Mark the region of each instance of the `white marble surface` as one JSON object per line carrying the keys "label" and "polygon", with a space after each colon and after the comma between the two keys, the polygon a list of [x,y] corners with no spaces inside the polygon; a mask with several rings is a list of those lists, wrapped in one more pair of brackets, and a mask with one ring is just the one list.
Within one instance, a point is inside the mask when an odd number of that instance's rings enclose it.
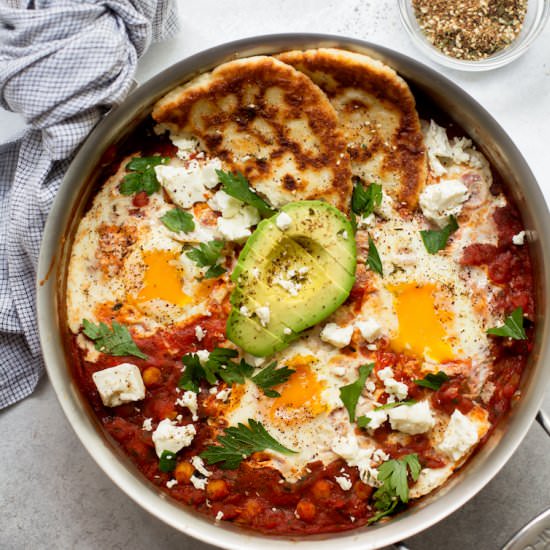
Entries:
{"label": "white marble surface", "polygon": [[[101,472],[82,447],[64,417],[48,381],[44,377],[35,395],[0,413],[0,548],[7,550],[32,549],[143,549],[172,548],[206,550],[211,547],[192,540],[163,524],[142,510],[127,497]],[[142,83],[167,66],[192,53],[223,42],[247,36],[279,32],[324,32],[366,39],[398,50],[432,65],[416,51],[401,28],[395,1],[385,0],[178,0],[180,4],[182,30],[178,36],[167,42],[153,46],[140,62],[137,80]],[[406,542],[414,550],[426,550],[434,548],[496,550],[527,520],[550,505],[550,440],[535,424],[522,445],[504,469],[477,497],[444,521]],[[504,68],[489,73],[471,74],[439,69],[464,88],[492,113],[521,149],[539,181],[548,201],[550,197],[550,179],[547,162],[550,138],[550,28],[549,26],[523,58]],[[0,142],[8,139],[25,125],[19,116],[0,110]],[[550,401],[547,397],[545,410],[550,410]]]}

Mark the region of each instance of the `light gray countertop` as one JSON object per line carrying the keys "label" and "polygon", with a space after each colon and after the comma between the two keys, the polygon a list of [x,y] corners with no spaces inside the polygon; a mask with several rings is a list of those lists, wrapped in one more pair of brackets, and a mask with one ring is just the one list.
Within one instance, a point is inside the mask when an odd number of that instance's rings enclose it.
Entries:
{"label": "light gray countertop", "polygon": [[[145,512],[116,487],[89,457],[65,419],[48,380],[44,377],[34,395],[0,413],[0,548],[5,550],[34,549],[140,549],[174,548],[204,550],[211,547],[186,537]],[[180,3],[181,32],[172,40],[153,46],[140,62],[137,80],[142,83],[167,66],[199,50],[227,41],[248,36],[278,32],[324,32],[351,36],[380,43],[435,66],[415,50],[402,29],[395,0],[224,0],[190,0]],[[509,463],[477,496],[450,517],[406,542],[412,550],[457,549],[497,550],[519,528],[540,511],[550,506],[550,440],[538,425],[534,425]],[[455,81],[486,107],[511,136],[526,158],[538,179],[548,201],[550,196],[550,173],[548,166],[550,139],[550,27],[547,27],[528,53],[507,67],[489,73],[473,74],[440,69],[442,73]],[[0,110],[0,142],[12,136],[23,124],[19,116]],[[550,412],[549,394],[544,407]]]}

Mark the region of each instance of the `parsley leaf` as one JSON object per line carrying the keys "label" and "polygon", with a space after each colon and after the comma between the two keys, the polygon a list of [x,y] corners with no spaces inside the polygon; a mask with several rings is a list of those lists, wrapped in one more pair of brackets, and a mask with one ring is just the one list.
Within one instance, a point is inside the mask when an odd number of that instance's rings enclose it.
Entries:
{"label": "parsley leaf", "polygon": [[428,388],[437,391],[446,382],[450,380],[450,379],[446,373],[442,371],[438,371],[437,373],[429,373],[422,379],[417,379],[413,382],[419,386]]}
{"label": "parsley leaf", "polygon": [[518,306],[505,320],[503,326],[488,329],[487,334],[504,337],[507,337],[518,340],[525,340],[527,337],[523,324],[524,319],[523,316],[523,309]]}
{"label": "parsley leaf", "polygon": [[350,418],[350,422],[355,422],[355,412],[358,400],[365,385],[367,379],[374,367],[374,363],[359,366],[359,378],[354,382],[340,388],[340,398],[347,410]]}
{"label": "parsley leaf", "polygon": [[195,225],[193,217],[190,213],[182,210],[176,207],[164,214],[160,219],[165,226],[170,230],[176,232],[182,232],[189,233],[195,229]]}
{"label": "parsley leaf", "polygon": [[[185,366],[185,369],[178,382],[178,387],[183,389],[197,393],[201,390],[199,386],[202,379],[207,379],[207,373],[201,364],[197,354],[188,354],[182,357],[182,361]],[[212,384],[216,384],[216,380],[215,376]]]}
{"label": "parsley leaf", "polygon": [[364,415],[357,417],[356,422],[358,427],[363,428],[367,427],[367,426],[371,421],[372,419]]}
{"label": "parsley leaf", "polygon": [[440,250],[444,249],[451,234],[455,232],[459,227],[456,219],[454,216],[450,216],[449,224],[439,230],[424,230],[420,232],[426,249],[431,254],[435,254]]}
{"label": "parsley leaf", "polygon": [[249,418],[247,426],[241,423],[236,427],[229,427],[225,429],[225,435],[216,437],[219,445],[211,445],[199,455],[210,464],[220,463],[221,469],[234,469],[238,467],[242,460],[257,452],[269,449],[285,454],[295,454],[296,452],[285,447],[276,440],[269,434],[261,423]]}
{"label": "parsley leaf", "polygon": [[280,397],[280,393],[272,389],[273,387],[286,382],[295,371],[295,370],[290,369],[286,366],[278,369],[276,367],[276,362],[273,362],[262,370],[251,378],[251,379],[263,392],[267,397]]}
{"label": "parsley leaf", "polygon": [[225,243],[221,241],[214,240],[206,243],[199,243],[199,246],[192,249],[185,254],[200,267],[209,267],[205,274],[204,278],[215,278],[226,272],[226,269],[217,263]]}
{"label": "parsley leaf", "polygon": [[124,326],[115,321],[112,322],[112,326],[110,329],[105,323],[101,322],[97,326],[85,319],[83,321],[83,333],[94,342],[95,347],[98,351],[115,356],[123,356],[132,355],[145,360],[147,357],[137,346],[133,340],[129,330]]}
{"label": "parsley leaf", "polygon": [[410,406],[416,403],[416,400],[413,399],[405,401],[387,403],[378,407],[374,408],[374,411],[385,410],[394,408],[400,406]]}
{"label": "parsley leaf", "polygon": [[351,208],[353,213],[358,215],[367,216],[373,213],[374,209],[380,205],[382,201],[382,188],[381,184],[371,183],[368,187],[364,187],[362,183],[359,181],[355,183],[352,194]]}
{"label": "parsley leaf", "polygon": [[242,173],[238,172],[235,174],[216,169],[216,173],[222,185],[222,190],[229,195],[245,203],[255,207],[259,212],[262,217],[269,217],[275,214],[275,210],[270,207],[268,203],[259,196],[250,186],[248,181]]}
{"label": "parsley leaf", "polygon": [[400,502],[407,503],[409,499],[408,474],[410,474],[412,480],[417,481],[421,470],[421,466],[417,454],[411,454],[403,456],[399,459],[391,459],[385,462],[378,467],[378,480],[382,483],[373,496],[375,507],[379,512],[369,519],[369,524],[373,523],[386,516],[392,513]]}
{"label": "parsley leaf", "polygon": [[159,470],[166,473],[170,472],[174,470],[176,466],[176,453],[166,450],[164,450],[161,455],[159,462]]}
{"label": "parsley leaf", "polygon": [[231,384],[235,383],[242,384],[244,383],[246,378],[250,377],[254,369],[254,367],[250,365],[242,358],[239,363],[229,362],[225,365],[221,366],[218,372],[219,375],[226,383]]}
{"label": "parsley leaf", "polygon": [[368,253],[367,262],[371,270],[372,270],[383,276],[383,269],[380,257],[376,247],[370,235],[369,236],[368,240],[369,248]]}
{"label": "parsley leaf", "polygon": [[160,186],[155,173],[154,167],[158,165],[168,163],[170,157],[154,156],[148,157],[135,157],[126,165],[126,169],[132,173],[125,175],[119,187],[120,193],[128,196],[143,191],[150,195],[159,190]]}

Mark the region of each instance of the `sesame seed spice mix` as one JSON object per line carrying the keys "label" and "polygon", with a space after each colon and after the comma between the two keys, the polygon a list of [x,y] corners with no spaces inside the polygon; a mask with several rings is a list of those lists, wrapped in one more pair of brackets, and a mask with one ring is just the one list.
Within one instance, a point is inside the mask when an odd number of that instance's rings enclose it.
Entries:
{"label": "sesame seed spice mix", "polygon": [[521,30],[527,9],[527,0],[460,0],[453,2],[446,0],[412,0],[416,18],[421,29],[431,43],[446,55],[459,59],[470,60],[481,60],[509,46],[515,39]]}

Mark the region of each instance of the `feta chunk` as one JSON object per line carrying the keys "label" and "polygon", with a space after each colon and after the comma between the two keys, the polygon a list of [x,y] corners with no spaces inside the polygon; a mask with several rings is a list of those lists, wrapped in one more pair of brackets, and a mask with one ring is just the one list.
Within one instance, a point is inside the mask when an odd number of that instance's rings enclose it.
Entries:
{"label": "feta chunk", "polygon": [[450,216],[459,214],[462,208],[462,204],[469,198],[469,190],[461,181],[455,180],[445,180],[437,184],[433,184],[426,187],[420,195],[419,202],[420,206],[425,217],[440,227],[444,227],[447,223]]}
{"label": "feta chunk", "polygon": [[170,489],[177,485],[178,483],[179,482],[175,479],[172,479],[167,482],[166,483],[166,487]]}
{"label": "feta chunk", "polygon": [[373,456],[374,448],[371,447],[367,448],[360,447],[357,438],[354,434],[348,434],[347,436],[336,440],[331,445],[332,451],[346,461],[349,466],[358,468],[360,478],[363,482],[373,486],[378,486],[377,476],[378,472],[373,465]]}
{"label": "feta chunk", "polygon": [[208,480],[205,478],[200,478],[196,476],[193,474],[190,479],[191,482],[196,489],[200,490],[204,490],[206,487]]}
{"label": "feta chunk", "polygon": [[381,325],[372,317],[365,320],[356,322],[355,325],[358,329],[364,339],[368,342],[372,342],[381,336]]}
{"label": "feta chunk", "polygon": [[478,429],[476,424],[458,410],[454,410],[449,423],[445,431],[443,439],[438,445],[438,449],[449,456],[452,460],[457,461],[461,459],[479,440]]}
{"label": "feta chunk", "polygon": [[240,310],[241,315],[242,315],[245,317],[250,317],[251,315],[250,311],[249,310],[245,305],[241,306],[239,312]]}
{"label": "feta chunk", "polygon": [[384,384],[386,392],[391,395],[395,396],[398,400],[402,400],[406,398],[408,394],[408,389],[407,385],[394,379],[394,374],[392,368],[388,366],[380,370],[377,374],[379,378]]}
{"label": "feta chunk", "polygon": [[525,238],[526,232],[524,231],[520,231],[520,232],[514,235],[513,234],[512,241],[514,245],[522,246],[525,242]]}
{"label": "feta chunk", "polygon": [[350,344],[354,327],[351,325],[344,327],[340,327],[334,323],[329,323],[324,326],[320,334],[321,340],[330,344],[338,348],[344,347]]}
{"label": "feta chunk", "polygon": [[106,407],[115,407],[127,403],[144,399],[145,395],[145,388],[140,370],[136,365],[129,363],[123,363],[116,366],[101,370],[92,374],[92,378],[96,386],[102,401]]}
{"label": "feta chunk", "polygon": [[175,404],[182,407],[187,408],[191,412],[193,421],[198,420],[197,409],[198,411],[197,397],[197,393],[190,391],[186,391],[176,400]]}
{"label": "feta chunk", "polygon": [[145,418],[142,425],[142,429],[146,431],[152,431],[152,418]]}
{"label": "feta chunk", "polygon": [[280,212],[276,218],[276,226],[282,231],[286,231],[290,226],[292,222],[292,218],[286,213],[284,212]]}
{"label": "feta chunk", "polygon": [[196,470],[201,474],[206,477],[209,477],[211,474],[211,472],[205,468],[205,465],[203,459],[199,456],[192,456],[191,463],[195,469]]}
{"label": "feta chunk", "polygon": [[226,218],[231,218],[237,215],[244,204],[244,203],[221,190],[216,192],[208,202],[208,204],[212,210],[219,212]]}
{"label": "feta chunk", "polygon": [[396,407],[387,411],[392,429],[412,435],[424,433],[434,427],[435,421],[429,404],[426,400],[410,405],[404,405]]}
{"label": "feta chunk", "polygon": [[302,287],[302,284],[290,278],[286,279],[279,275],[275,276],[272,282],[278,285],[285,290],[292,296],[297,296]]}
{"label": "feta chunk", "polygon": [[288,327],[284,327],[283,329],[283,333],[286,335],[290,335],[292,334],[292,330]]}
{"label": "feta chunk", "polygon": [[270,320],[270,308],[267,306],[263,306],[258,308],[255,310],[256,317],[257,316],[262,327],[266,327]]}
{"label": "feta chunk", "polygon": [[349,477],[343,476],[335,476],[335,478],[334,478],[337,483],[342,489],[342,490],[347,491],[351,489],[352,485],[352,483]]}
{"label": "feta chunk", "polygon": [[198,342],[202,341],[205,336],[206,332],[203,328],[198,325],[196,326],[195,327],[195,336]]}
{"label": "feta chunk", "polygon": [[395,213],[392,198],[384,192],[382,192],[382,199],[379,205],[374,207],[374,213],[384,220],[388,220],[394,217]]}
{"label": "feta chunk", "polygon": [[223,512],[222,511],[218,511],[217,515],[216,513],[215,521],[218,522],[222,520],[224,516]]}
{"label": "feta chunk", "polygon": [[367,429],[373,431],[377,429],[385,423],[388,417],[388,412],[385,410],[373,410],[365,415],[371,420],[367,425]]}
{"label": "feta chunk", "polygon": [[259,367],[265,363],[266,359],[265,357],[257,357],[251,354],[245,352],[244,357],[245,361],[255,367]]}
{"label": "feta chunk", "polygon": [[221,162],[217,159],[213,159],[205,163],[191,162],[187,167],[170,165],[159,165],[155,167],[155,172],[160,183],[164,188],[174,203],[182,208],[191,208],[195,203],[206,201],[207,190],[213,188],[219,183],[215,170],[221,168]]}
{"label": "feta chunk", "polygon": [[216,394],[216,399],[221,400],[219,401],[225,402],[227,401],[232,391],[230,387],[229,387],[222,390]]}
{"label": "feta chunk", "polygon": [[190,445],[196,433],[195,427],[191,424],[184,426],[177,426],[176,423],[168,419],[163,419],[158,425],[156,429],[153,433],[152,437],[157,455],[160,459],[164,451],[169,451],[176,454],[181,449]]}
{"label": "feta chunk", "polygon": [[199,359],[199,361],[204,367],[204,364],[208,361],[210,353],[208,350],[198,350],[196,353]]}
{"label": "feta chunk", "polygon": [[255,225],[261,220],[257,209],[251,206],[244,206],[235,216],[228,218],[223,216],[218,218],[217,223],[218,230],[226,240],[235,241],[241,241],[247,238],[251,235],[251,226]]}

